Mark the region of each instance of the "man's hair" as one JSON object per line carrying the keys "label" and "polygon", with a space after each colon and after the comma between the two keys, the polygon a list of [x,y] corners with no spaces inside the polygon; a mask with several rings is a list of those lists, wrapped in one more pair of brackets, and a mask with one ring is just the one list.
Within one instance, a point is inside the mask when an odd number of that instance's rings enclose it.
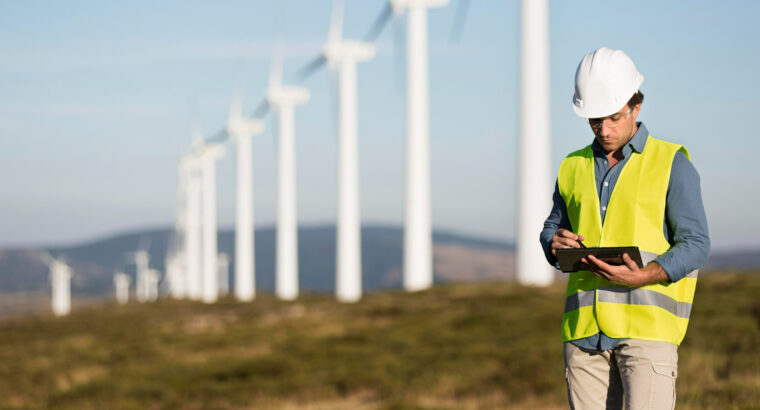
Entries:
{"label": "man's hair", "polygon": [[632,109],[637,105],[642,103],[644,98],[644,94],[639,91],[638,91],[628,100],[627,104],[630,109]]}

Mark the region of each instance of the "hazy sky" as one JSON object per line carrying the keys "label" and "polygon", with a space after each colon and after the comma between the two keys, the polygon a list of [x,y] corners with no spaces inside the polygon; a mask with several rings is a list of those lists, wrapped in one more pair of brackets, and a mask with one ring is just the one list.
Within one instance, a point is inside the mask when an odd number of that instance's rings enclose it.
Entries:
{"label": "hazy sky", "polygon": [[[189,148],[192,123],[198,123],[207,136],[223,127],[233,91],[243,83],[246,113],[254,109],[265,92],[273,41],[279,37],[285,51],[285,81],[295,81],[293,73],[317,53],[327,37],[331,0],[260,0],[256,1],[7,1],[0,3],[0,246],[75,242],[132,229],[173,224],[178,158]],[[640,117],[654,136],[686,145],[699,172],[714,249],[759,247],[760,172],[753,156],[760,151],[757,98],[760,94],[760,24],[760,1],[583,1],[550,1],[552,165],[555,171],[564,155],[592,141],[586,122],[574,115],[571,106],[574,70],[584,54],[601,46],[626,50],[645,77],[642,89],[646,96]],[[519,1],[513,0],[472,0],[459,44],[449,43],[457,0],[447,7],[429,12],[433,227],[505,240],[514,238],[517,134]],[[388,26],[379,39],[377,58],[359,66],[359,122],[362,220],[366,223],[402,224],[404,206],[404,109],[403,50],[394,58],[394,26]],[[334,223],[336,210],[336,131],[328,71],[319,72],[303,83],[311,92],[311,102],[296,109],[299,223],[304,224]],[[254,140],[254,193],[256,226],[272,226],[276,211],[275,140],[270,130]],[[221,227],[234,224],[234,150],[230,145],[226,157],[218,163],[218,207]],[[384,5],[384,0],[347,0],[344,36],[361,39]]]}

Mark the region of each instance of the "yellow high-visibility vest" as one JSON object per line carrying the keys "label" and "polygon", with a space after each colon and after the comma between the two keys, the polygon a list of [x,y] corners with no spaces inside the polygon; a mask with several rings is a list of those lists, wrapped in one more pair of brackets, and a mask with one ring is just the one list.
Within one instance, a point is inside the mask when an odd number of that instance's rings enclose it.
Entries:
{"label": "yellow high-visibility vest", "polygon": [[[634,150],[622,169],[609,201],[604,223],[601,221],[600,206],[595,180],[593,151],[590,145],[567,156],[561,164],[558,177],[559,191],[565,203],[573,232],[585,236],[584,243],[588,247],[603,246],[638,246],[643,255],[651,254],[650,260],[671,248],[663,230],[667,192],[673,160],[678,151],[690,157],[685,147],[649,137],[641,154]],[[601,332],[612,338],[631,338],[666,342],[679,345],[685,336],[697,281],[697,271],[690,272],[686,277],[674,283],[666,281],[637,288],[614,284],[586,270],[569,274],[562,326],[563,341],[577,340]]]}

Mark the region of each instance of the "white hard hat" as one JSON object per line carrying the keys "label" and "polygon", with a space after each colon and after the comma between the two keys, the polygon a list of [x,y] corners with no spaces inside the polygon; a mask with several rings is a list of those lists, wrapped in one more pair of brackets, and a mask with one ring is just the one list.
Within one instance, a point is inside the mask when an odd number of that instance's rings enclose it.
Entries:
{"label": "white hard hat", "polygon": [[575,79],[575,91],[573,102],[575,113],[583,118],[600,118],[613,114],[622,108],[639,89],[643,81],[643,77],[637,70],[632,60],[622,51],[603,47],[586,55],[580,63],[577,69]]}

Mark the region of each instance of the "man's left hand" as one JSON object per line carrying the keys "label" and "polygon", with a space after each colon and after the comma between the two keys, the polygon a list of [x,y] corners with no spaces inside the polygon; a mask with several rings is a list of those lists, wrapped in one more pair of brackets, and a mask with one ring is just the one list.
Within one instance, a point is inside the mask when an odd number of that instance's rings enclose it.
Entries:
{"label": "man's left hand", "polygon": [[622,257],[624,265],[613,265],[606,263],[592,255],[582,259],[590,271],[599,277],[614,283],[632,287],[639,287],[664,281],[670,280],[666,273],[658,263],[654,262],[649,263],[643,268],[639,268],[635,261],[625,252]]}

